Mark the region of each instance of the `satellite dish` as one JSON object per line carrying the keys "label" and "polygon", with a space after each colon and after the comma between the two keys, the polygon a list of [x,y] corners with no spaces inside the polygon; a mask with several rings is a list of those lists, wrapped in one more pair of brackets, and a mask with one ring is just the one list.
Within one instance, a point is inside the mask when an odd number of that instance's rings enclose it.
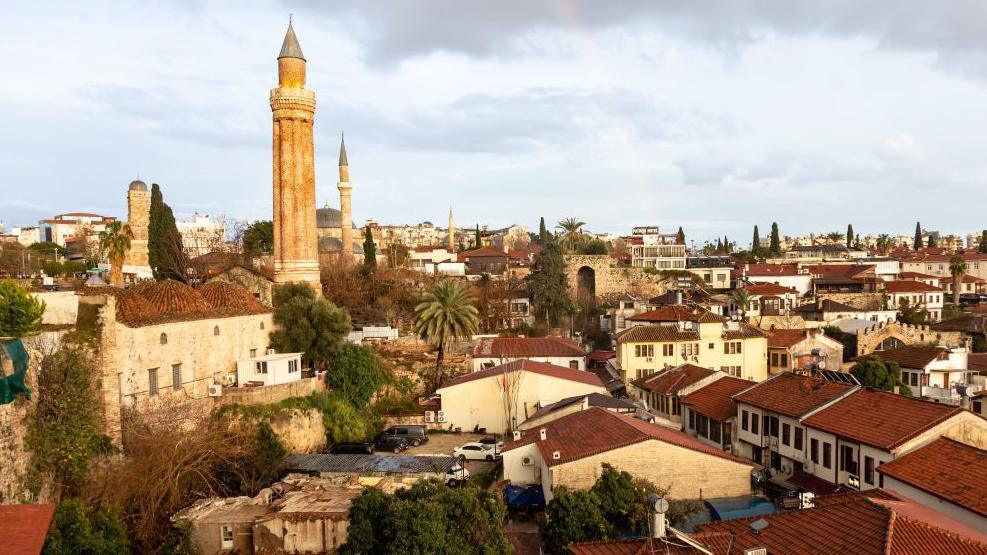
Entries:
{"label": "satellite dish", "polygon": [[653,510],[657,513],[664,513],[668,511],[669,507],[668,501],[661,497],[653,493],[649,498],[650,503],[651,502]]}
{"label": "satellite dish", "polygon": [[817,366],[817,368],[821,370],[825,370],[826,366],[826,362],[824,361],[818,361]]}

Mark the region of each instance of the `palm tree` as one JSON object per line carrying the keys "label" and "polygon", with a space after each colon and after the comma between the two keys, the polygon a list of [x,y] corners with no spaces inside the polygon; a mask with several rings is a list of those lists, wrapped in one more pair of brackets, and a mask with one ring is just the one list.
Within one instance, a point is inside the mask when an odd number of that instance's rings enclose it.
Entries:
{"label": "palm tree", "polygon": [[124,259],[131,245],[133,234],[130,226],[119,221],[115,221],[108,224],[104,231],[99,232],[99,241],[100,249],[107,253],[111,266],[111,275],[110,284],[116,286],[123,286],[123,278],[122,267]]}
{"label": "palm tree", "polygon": [[745,287],[734,291],[731,297],[731,301],[737,306],[740,312],[741,318],[744,318],[746,313],[750,306],[752,298],[750,293]]}
{"label": "palm tree", "polygon": [[834,231],[825,235],[826,239],[832,244],[839,244],[844,240],[845,236],[842,232]]}
{"label": "palm tree", "polygon": [[583,237],[582,227],[586,224],[576,218],[569,217],[557,223],[556,229],[561,230],[561,242],[566,251],[573,252]]}
{"label": "palm tree", "polygon": [[958,307],[960,300],[960,290],[962,278],[967,271],[967,266],[963,257],[957,254],[951,257],[949,265],[949,270],[953,280],[953,304]]}
{"label": "palm tree", "polygon": [[891,237],[887,234],[880,234],[876,240],[876,246],[881,255],[886,255],[890,252],[892,245],[892,241]]}
{"label": "palm tree", "polygon": [[443,280],[436,284],[431,292],[427,293],[422,302],[415,307],[415,332],[422,339],[437,346],[438,352],[435,369],[434,386],[438,385],[440,368],[444,358],[445,349],[448,342],[458,340],[468,340],[477,332],[479,321],[475,300],[463,286],[453,280]]}

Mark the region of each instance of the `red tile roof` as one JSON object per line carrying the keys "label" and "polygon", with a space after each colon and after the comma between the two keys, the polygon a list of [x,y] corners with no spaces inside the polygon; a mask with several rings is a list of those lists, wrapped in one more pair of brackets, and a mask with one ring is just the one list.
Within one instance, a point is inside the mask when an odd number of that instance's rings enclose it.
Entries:
{"label": "red tile roof", "polygon": [[[546,464],[551,467],[650,440],[654,440],[751,466],[752,462],[729,454],[708,445],[679,431],[648,423],[643,420],[597,407],[567,415],[544,425],[524,432],[519,440],[510,442],[503,448],[506,452],[535,442]],[[541,429],[546,429],[546,440],[539,440]],[[554,451],[559,451],[560,459],[553,458]]]}
{"label": "red tile roof", "polygon": [[473,357],[496,358],[533,357],[586,357],[586,351],[576,342],[569,339],[558,337],[527,338],[517,337],[497,337],[495,338],[483,338],[478,340],[473,353]]}
{"label": "red tile roof", "polygon": [[943,289],[919,281],[901,280],[896,281],[888,281],[884,283],[885,290],[890,293],[907,293],[930,292],[942,292]]}
{"label": "red tile roof", "polygon": [[925,446],[878,467],[879,472],[935,496],[983,516],[987,517],[987,457],[987,451],[943,437]]}
{"label": "red tile roof", "polygon": [[968,353],[968,369],[972,371],[981,372],[987,372],[987,353]]}
{"label": "red tile roof", "polygon": [[736,415],[737,411],[736,403],[731,397],[757,383],[730,376],[725,376],[697,390],[682,398],[680,402],[685,405],[689,405],[692,410],[719,422],[723,422]]}
{"label": "red tile roof", "polygon": [[805,266],[809,272],[815,276],[825,278],[834,278],[855,279],[863,276],[861,275],[875,270],[875,265],[832,264],[817,264]]}
{"label": "red tile roof", "polygon": [[618,334],[616,338],[619,343],[632,342],[664,342],[687,341],[698,341],[700,336],[698,331],[694,330],[679,330],[678,326],[670,325],[641,325],[639,326],[634,326]]}
{"label": "red tile roof", "polygon": [[677,393],[681,390],[699,381],[714,375],[717,371],[689,364],[684,364],[660,371],[655,374],[633,382],[636,387],[664,395]]}
{"label": "red tile roof", "polygon": [[721,533],[706,533],[704,534],[689,534],[689,538],[705,547],[706,551],[696,549],[673,537],[666,542],[659,542],[643,538],[596,541],[569,544],[567,551],[573,555],[649,555],[653,554],[668,555],[697,555],[710,551],[715,555],[729,555],[731,536]]}
{"label": "red tile roof", "polygon": [[753,283],[737,290],[744,290],[753,295],[774,295],[795,294],[799,293],[795,289],[771,283]]}
{"label": "red tile roof", "polygon": [[814,333],[818,333],[814,330],[808,330],[804,329],[773,329],[768,331],[768,347],[777,348],[789,348],[807,339],[807,334]]}
{"label": "red tile roof", "polygon": [[849,392],[853,386],[800,375],[789,372],[784,372],[756,385],[748,390],[735,396],[734,400],[791,417],[798,417]]}
{"label": "red tile roof", "polygon": [[440,388],[445,388],[482,379],[499,376],[505,373],[520,371],[530,372],[542,375],[586,384],[592,386],[605,387],[595,373],[583,370],[578,370],[530,360],[519,359],[501,365],[456,377],[443,383]]}
{"label": "red tile roof", "polygon": [[467,259],[473,257],[502,257],[507,258],[509,255],[502,250],[494,247],[486,246],[478,249],[467,251],[460,253],[460,257]]}
{"label": "red tile roof", "polygon": [[3,530],[3,536],[0,549],[5,555],[38,555],[42,550],[56,506],[52,504],[17,504],[15,505],[0,505],[0,520]]}
{"label": "red tile roof", "polygon": [[246,313],[261,313],[270,311],[245,288],[237,284],[221,281],[214,281],[204,284],[198,291],[207,302],[213,307],[237,310]]}
{"label": "red tile roof", "polygon": [[627,320],[633,321],[654,322],[668,322],[695,321],[698,315],[698,311],[685,305],[668,305],[627,318]]}
{"label": "red tile roof", "polygon": [[946,349],[942,347],[919,345],[909,345],[889,350],[876,352],[866,356],[876,356],[885,361],[897,363],[900,367],[915,369],[923,369],[934,361],[939,360],[948,355]]}
{"label": "red tile roof", "polygon": [[921,273],[917,272],[905,271],[904,272],[900,272],[899,277],[905,280],[924,279],[930,279],[938,280],[942,279],[940,277]]}
{"label": "red tile roof", "polygon": [[863,388],[802,420],[805,425],[835,434],[862,443],[886,450],[891,450],[931,428],[964,411],[964,409],[875,390]]}
{"label": "red tile roof", "polygon": [[[701,524],[696,527],[699,532],[726,532],[732,535],[731,553],[741,553],[748,548],[766,548],[769,554],[802,555],[832,554],[875,555],[902,554],[941,555],[987,555],[987,546],[983,534],[945,516],[906,500],[887,500],[876,496],[852,495],[834,503],[809,509],[783,512],[779,514]],[[767,521],[768,527],[756,533],[750,529],[750,523],[760,519]]]}
{"label": "red tile roof", "polygon": [[799,270],[797,264],[751,264],[738,270],[746,269],[747,276],[794,276],[799,275]]}

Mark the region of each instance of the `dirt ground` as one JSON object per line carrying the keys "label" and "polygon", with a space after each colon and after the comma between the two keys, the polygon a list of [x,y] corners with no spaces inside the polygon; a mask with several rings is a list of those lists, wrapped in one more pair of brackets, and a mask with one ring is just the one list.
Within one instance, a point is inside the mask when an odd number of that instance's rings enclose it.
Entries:
{"label": "dirt ground", "polygon": [[[416,447],[410,447],[400,455],[447,455],[451,456],[454,448],[463,444],[477,441],[484,437],[491,437],[479,434],[467,433],[459,434],[429,434],[429,442]],[[492,462],[467,460],[463,466],[472,474],[490,473],[496,465]],[[386,452],[377,452],[381,455],[394,455]]]}

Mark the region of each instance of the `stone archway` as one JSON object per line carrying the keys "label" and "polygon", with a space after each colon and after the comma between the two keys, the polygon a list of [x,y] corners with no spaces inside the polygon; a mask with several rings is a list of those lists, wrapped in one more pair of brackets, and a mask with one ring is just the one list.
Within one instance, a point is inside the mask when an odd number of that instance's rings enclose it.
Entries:
{"label": "stone archway", "polygon": [[596,272],[592,267],[586,266],[581,266],[577,272],[577,290],[576,301],[582,309],[584,313],[590,312],[596,305]]}

